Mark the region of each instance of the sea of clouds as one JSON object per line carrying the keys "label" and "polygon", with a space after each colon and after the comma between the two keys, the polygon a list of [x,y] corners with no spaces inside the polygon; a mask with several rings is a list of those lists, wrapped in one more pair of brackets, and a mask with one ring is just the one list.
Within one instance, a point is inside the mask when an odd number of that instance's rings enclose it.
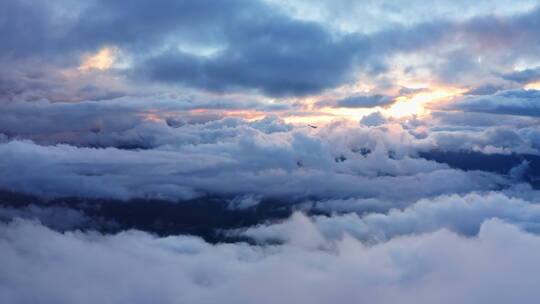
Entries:
{"label": "sea of clouds", "polygon": [[[535,1],[434,1],[316,1],[181,0],[145,1],[36,1],[0,1],[0,258],[0,303],[497,303],[538,303],[540,236],[540,9]],[[428,103],[415,115],[395,117],[388,111],[400,97],[413,102],[416,93],[456,92],[445,100]]]}
{"label": "sea of clouds", "polygon": [[[538,155],[537,127],[523,120],[514,125],[478,127],[417,123],[413,125],[390,120],[373,126],[342,120],[315,128],[288,124],[275,115],[251,122],[240,118],[213,117],[180,124],[144,120],[123,109],[114,114],[120,119],[108,121],[100,114],[75,121],[43,122],[43,127],[21,135],[25,117],[40,114],[35,108],[53,113],[58,106],[75,113],[86,106],[114,108],[114,104],[86,102],[72,104],[41,104],[12,107],[20,124],[10,126],[13,135],[4,135],[0,147],[0,188],[39,197],[44,202],[20,207],[6,205],[0,209],[0,254],[0,300],[7,303],[149,303],[276,303],[318,303],[358,301],[381,303],[506,303],[510,302],[533,303],[538,296],[535,289],[540,264],[536,261],[540,246],[540,192],[528,182],[536,174],[524,157],[504,171],[494,163],[494,170],[467,170],[421,156],[430,151],[473,151],[485,156]],[[138,204],[132,199],[153,199],[181,205],[186,200],[202,198],[209,194],[225,198],[230,210],[256,210],[265,199],[280,200],[292,213],[288,219],[264,220],[252,226],[215,230],[225,240],[237,237],[239,242],[209,242],[197,236],[153,234],[152,229],[145,231],[118,226],[112,234],[103,230],[115,224],[88,214],[66,203],[58,204],[58,198],[114,199],[108,204]],[[15,115],[6,110],[1,116]],[[73,123],[77,128],[61,126]]]}

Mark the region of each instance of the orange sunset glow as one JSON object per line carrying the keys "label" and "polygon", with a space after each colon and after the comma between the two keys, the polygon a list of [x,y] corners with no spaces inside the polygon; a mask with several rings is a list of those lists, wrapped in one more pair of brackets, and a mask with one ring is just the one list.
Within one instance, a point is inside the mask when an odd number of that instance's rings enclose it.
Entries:
{"label": "orange sunset glow", "polygon": [[540,81],[536,82],[533,82],[528,84],[524,86],[524,89],[529,90],[540,90]]}
{"label": "orange sunset glow", "polygon": [[92,69],[102,70],[106,70],[110,68],[114,62],[116,49],[108,47],[102,49],[97,53],[87,58],[77,69],[81,71],[86,71]]}
{"label": "orange sunset glow", "polygon": [[413,115],[422,116],[430,113],[429,106],[435,106],[439,103],[447,101],[461,94],[468,90],[449,87],[439,87],[435,86],[424,91],[417,93],[396,98],[396,102],[383,112],[395,118],[401,118]]}
{"label": "orange sunset glow", "polygon": [[[324,125],[338,119],[343,119],[355,121],[359,121],[364,117],[375,112],[380,112],[385,115],[394,119],[404,119],[414,116],[421,117],[429,114],[433,108],[452,101],[452,99],[461,95],[468,90],[462,88],[434,85],[433,87],[424,89],[420,92],[398,96],[394,100],[389,106],[380,106],[368,108],[337,107],[331,106],[317,107],[315,102],[330,98],[327,96],[311,97],[303,99],[297,99],[296,102],[302,105],[300,110],[289,111],[285,110],[280,111],[236,110],[194,109],[187,112],[196,114],[209,113],[219,113],[225,116],[238,117],[248,121],[253,121],[261,119],[270,114],[275,114],[282,118],[285,122],[297,125],[316,124],[320,124]],[[172,116],[176,114],[164,112],[166,113],[149,113],[144,115],[148,121],[160,122],[164,121],[163,117]],[[221,96],[226,97],[230,96],[228,93]],[[220,96],[217,93],[213,96]],[[242,97],[240,94],[235,97]]]}

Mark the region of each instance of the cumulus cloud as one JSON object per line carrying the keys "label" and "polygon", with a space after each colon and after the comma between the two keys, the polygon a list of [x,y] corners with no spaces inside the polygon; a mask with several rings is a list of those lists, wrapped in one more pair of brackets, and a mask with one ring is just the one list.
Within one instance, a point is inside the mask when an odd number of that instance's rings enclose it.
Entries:
{"label": "cumulus cloud", "polygon": [[[153,147],[152,142],[172,131],[168,129],[194,124],[200,124],[221,119],[225,116],[224,111],[241,109],[267,111],[287,108],[285,104],[258,101],[239,98],[204,97],[199,94],[187,94],[183,96],[122,97],[103,101],[84,101],[75,103],[61,102],[52,102],[45,100],[28,103],[14,103],[3,106],[3,110],[0,116],[0,133],[15,137],[27,138],[42,143],[48,144],[60,142],[76,145],[96,146],[100,147],[113,145],[120,146],[131,146],[144,148]],[[282,128],[286,131],[289,126],[281,122],[277,116],[269,114],[267,118],[251,123],[256,128],[271,128],[272,123],[277,128]],[[228,124],[232,126],[242,124],[241,120],[229,119]],[[196,112],[202,108],[205,112]],[[215,125],[212,129],[218,129]]]}
{"label": "cumulus cloud", "polygon": [[244,244],[230,244],[210,245],[197,238],[184,236],[158,238],[139,231],[128,231],[113,235],[75,232],[57,233],[35,223],[19,220],[3,226],[0,233],[0,252],[2,263],[0,296],[3,301],[11,303],[47,302],[64,303],[125,302],[145,303],[157,301],[164,303],[184,302],[197,303],[221,302],[226,303],[278,302],[288,303],[307,302],[312,303],[347,302],[353,299],[383,303],[403,302],[430,303],[434,301],[442,303],[506,303],[513,300],[522,303],[535,303],[538,295],[534,286],[539,271],[535,253],[540,249],[540,239],[500,220],[490,220],[483,223],[477,237],[465,238],[445,230],[393,239],[384,243],[370,246],[348,237],[328,243],[310,224],[295,227],[297,237],[282,245],[261,248]]}
{"label": "cumulus cloud", "polygon": [[360,123],[364,125],[369,127],[382,125],[386,123],[387,123],[387,119],[379,112],[376,112],[371,114],[364,116],[360,122]]}
{"label": "cumulus cloud", "polygon": [[[338,216],[316,216],[311,219],[313,227],[326,237],[332,239],[341,239],[345,233],[365,242],[381,242],[404,235],[429,233],[442,229],[447,229],[459,234],[467,236],[477,235],[483,222],[492,218],[499,218],[532,232],[539,233],[540,207],[536,201],[532,202],[518,198],[513,198],[497,192],[491,192],[485,195],[473,193],[462,196],[455,195],[443,196],[428,200],[424,199],[404,209],[392,209],[387,213],[370,213],[363,216],[357,214],[365,214],[372,207],[365,201],[334,201],[318,202],[313,207],[323,210],[335,211],[340,209],[340,205],[347,207],[349,212],[356,211],[356,213],[349,213]],[[263,225],[233,232],[250,237],[262,242],[279,240],[286,241],[294,237],[297,232],[295,227],[311,220],[298,212],[290,219],[282,223],[269,225]]]}
{"label": "cumulus cloud", "polygon": [[[364,117],[360,125],[341,120],[313,129],[287,123],[275,114],[251,121],[242,118],[224,117],[217,112],[191,112],[182,100],[158,98],[154,99],[125,97],[101,102],[57,103],[44,102],[8,105],[0,116],[0,131],[7,138],[0,144],[1,166],[6,173],[0,179],[0,186],[6,189],[47,196],[77,196],[125,199],[135,198],[188,199],[209,194],[223,195],[232,197],[247,195],[296,199],[313,196],[323,199],[361,198],[391,200],[401,197],[403,206],[425,196],[505,188],[515,181],[503,175],[522,161],[515,162],[512,153],[538,154],[538,131],[533,120],[507,120],[508,126],[491,127],[502,120],[489,117],[484,119],[483,128],[465,125],[480,121],[475,117],[460,116],[461,122],[450,116],[434,116],[434,123],[428,120],[411,123],[388,119],[378,112]],[[491,159],[481,153],[510,155],[497,160]],[[527,156],[534,168],[537,160]],[[485,166],[470,164],[475,159]],[[448,151],[442,156],[432,151]],[[472,150],[481,154],[461,153]],[[532,182],[532,177],[527,176],[525,181]],[[440,125],[442,119],[450,125]]]}
{"label": "cumulus cloud", "polygon": [[[341,138],[339,132],[351,132],[347,129],[337,132],[324,129],[317,135],[310,135],[309,131],[284,128],[274,130],[226,119],[201,125],[171,128],[164,124],[152,124],[143,127],[155,134],[149,137],[151,149],[127,150],[115,147],[103,148],[79,147],[68,145],[42,146],[29,141],[13,140],[0,144],[0,166],[6,173],[0,179],[0,185],[6,189],[48,196],[71,196],[108,197],[124,199],[139,197],[173,199],[186,199],[209,193],[223,195],[256,194],[270,197],[297,198],[311,196],[331,198],[362,197],[400,197],[406,201],[439,194],[492,189],[509,184],[506,178],[486,172],[455,170],[445,165],[414,156],[414,146],[407,150],[389,134],[388,144],[381,140],[384,130],[374,133],[370,130],[354,138]],[[258,124],[272,124],[276,120],[268,119]],[[188,132],[192,132],[195,141],[191,140]],[[140,137],[142,133],[133,133]]]}

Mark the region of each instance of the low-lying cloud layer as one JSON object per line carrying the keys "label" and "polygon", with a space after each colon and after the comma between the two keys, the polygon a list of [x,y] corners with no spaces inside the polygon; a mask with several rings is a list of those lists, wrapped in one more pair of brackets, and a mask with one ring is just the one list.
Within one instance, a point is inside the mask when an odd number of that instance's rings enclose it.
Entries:
{"label": "low-lying cloud layer", "polygon": [[47,302],[62,303],[121,303],[125,302],[136,303],[158,302],[163,303],[253,303],[294,303],[301,302],[318,303],[360,301],[390,303],[398,301],[406,303],[507,303],[513,301],[533,304],[539,296],[535,287],[539,271],[536,253],[540,248],[540,238],[499,220],[490,220],[483,223],[477,236],[466,238],[445,230],[393,239],[385,243],[367,246],[348,236],[330,242],[311,227],[291,227],[296,237],[282,245],[263,247],[235,244],[210,245],[197,238],[185,236],[158,238],[142,232],[128,231],[114,235],[87,234],[79,232],[57,233],[35,223],[19,220],[2,227],[0,234],[0,247],[4,263],[0,275],[2,282],[0,297],[4,302],[15,303]]}

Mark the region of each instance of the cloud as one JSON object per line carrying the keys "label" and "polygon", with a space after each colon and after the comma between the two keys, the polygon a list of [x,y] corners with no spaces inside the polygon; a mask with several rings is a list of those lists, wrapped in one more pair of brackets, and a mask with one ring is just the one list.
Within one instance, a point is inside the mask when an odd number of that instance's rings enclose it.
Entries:
{"label": "cloud", "polygon": [[360,123],[366,126],[371,127],[382,125],[388,122],[386,118],[379,112],[374,112],[374,113],[367,115],[361,119]]}
{"label": "cloud", "polygon": [[540,91],[532,90],[524,90],[510,90],[501,92],[491,95],[476,97],[471,97],[467,96],[457,100],[449,107],[452,109],[456,109],[469,112],[474,112],[500,114],[526,116],[536,117],[540,116],[540,109],[538,105],[538,100],[540,97]]}
{"label": "cloud", "polygon": [[353,96],[337,101],[337,106],[341,107],[358,108],[367,108],[379,106],[385,106],[393,103],[393,99],[391,97],[378,94],[376,95],[370,95],[366,96],[366,95]]}
{"label": "cloud", "polygon": [[312,226],[328,239],[341,239],[346,233],[364,242],[382,242],[404,235],[415,235],[429,233],[442,229],[447,229],[459,234],[467,236],[475,236],[479,233],[482,223],[493,218],[499,218],[534,233],[540,233],[540,227],[537,223],[540,219],[540,208],[537,204],[518,198],[513,198],[497,192],[491,192],[486,194],[471,193],[463,196],[455,195],[446,195],[431,199],[423,199],[403,209],[392,209],[387,213],[380,213],[376,212],[365,214],[376,205],[381,205],[385,202],[377,202],[372,205],[364,200],[341,200],[316,202],[316,210],[336,211],[343,207],[356,213],[349,213],[338,216],[316,216],[309,218],[299,213],[292,216],[289,220],[277,224],[263,225],[232,231],[232,235],[240,235],[252,238],[260,242],[273,241],[277,240],[288,241],[297,234],[295,227],[305,221],[312,221]]}
{"label": "cloud", "polygon": [[386,0],[364,3],[351,2],[347,0],[329,1],[317,1],[295,0],[291,1],[277,0],[268,0],[267,2],[277,5],[284,13],[289,14],[296,18],[320,22],[337,30],[374,32],[394,27],[421,23],[435,20],[448,19],[459,21],[483,14],[487,12],[502,16],[510,16],[527,11],[539,4],[533,0],[520,0],[509,4],[502,0],[481,0],[472,4],[467,1],[438,0],[436,4],[428,6],[421,0],[413,0],[406,3]]}
{"label": "cloud", "polygon": [[[367,2],[329,1],[284,3],[280,0],[162,1],[156,3],[143,0],[41,1],[14,0],[0,2],[0,109],[0,302],[11,303],[281,303],[347,303],[353,299],[368,303],[537,303],[540,244],[540,128],[538,124],[540,91],[522,85],[539,79],[540,7],[532,0],[509,4],[482,0],[473,5],[463,0],[442,0],[427,6],[420,0]],[[396,100],[425,103],[425,111],[406,117],[385,110]],[[438,94],[443,90],[463,94],[440,101],[414,100],[418,92]]]}
{"label": "cloud", "polygon": [[[129,71],[130,75],[152,81],[178,83],[213,91],[222,91],[231,88],[255,89],[272,96],[301,95],[319,92],[329,87],[334,87],[349,80],[349,73],[357,56],[361,54],[366,46],[359,35],[343,35],[339,38],[317,23],[295,20],[276,11],[261,2],[238,0],[229,0],[216,6],[214,2],[166,1],[157,6],[140,1],[120,1],[113,4],[107,1],[94,1],[86,5],[75,6],[76,18],[70,19],[61,14],[53,14],[57,6],[35,5],[19,2],[4,5],[4,9],[25,22],[28,28],[36,31],[33,35],[16,36],[17,29],[24,23],[11,21],[2,26],[7,38],[3,52],[7,54],[14,53],[28,61],[33,60],[39,61],[53,58],[64,65],[71,65],[85,52],[93,53],[105,46],[112,45],[119,48],[133,60],[133,69]],[[217,49],[211,56],[199,55],[207,49]],[[65,21],[63,30],[56,28],[61,21]],[[35,14],[40,18],[29,18]],[[256,20],[247,16],[257,16]],[[62,49],[62,57],[57,56]],[[40,46],[37,50],[32,46]]]}
{"label": "cloud", "polygon": [[444,126],[465,127],[473,128],[484,127],[491,127],[495,126],[504,127],[512,127],[520,129],[522,128],[533,127],[536,125],[536,118],[523,116],[506,116],[489,113],[471,112],[449,112],[437,111],[431,113],[431,117],[434,119],[434,123],[440,127]]}
{"label": "cloud", "polygon": [[467,95],[491,95],[501,90],[502,89],[500,86],[492,85],[486,85],[476,88],[472,89],[465,93]]}
{"label": "cloud", "polygon": [[[0,132],[10,136],[28,138],[41,143],[49,144],[61,142],[77,145],[100,147],[107,146],[153,148],[154,142],[169,136],[174,131],[166,126],[174,128],[192,124],[200,124],[224,118],[225,111],[242,109],[246,110],[271,111],[287,108],[284,104],[267,102],[245,98],[210,97],[199,94],[186,94],[178,96],[125,97],[99,101],[83,101],[75,103],[41,101],[26,103],[13,103],[3,106],[3,110],[0,114]],[[275,132],[280,128],[285,131],[291,127],[269,114],[267,118],[251,124],[256,128],[273,128]],[[241,124],[240,120],[231,118],[227,121]],[[214,126],[215,133],[219,131],[219,127]]]}
{"label": "cloud", "polygon": [[318,93],[327,88],[335,87],[352,80],[349,75],[357,52],[361,52],[366,47],[358,37],[345,37],[335,41],[327,31],[313,24],[296,23],[285,19],[267,20],[268,23],[250,25],[251,29],[236,34],[240,40],[236,41],[237,37],[232,37],[235,48],[221,52],[209,59],[176,51],[169,51],[143,61],[133,73],[147,80],[183,84],[211,91],[222,92],[237,88],[257,89],[270,96],[299,96]]}
{"label": "cloud", "polygon": [[514,81],[520,83],[527,83],[535,81],[540,79],[540,67],[536,68],[530,69],[527,69],[513,72],[502,75],[503,78],[509,80]]}
{"label": "cloud", "polygon": [[[0,166],[10,173],[0,177],[0,188],[47,196],[77,196],[127,199],[137,197],[171,199],[187,199],[206,194],[216,194],[230,196],[253,194],[269,197],[296,198],[312,196],[325,198],[368,197],[391,198],[401,197],[403,203],[426,196],[492,189],[509,183],[505,178],[491,173],[450,169],[446,165],[416,157],[415,137],[402,130],[372,130],[368,128],[344,129],[323,128],[315,134],[304,128],[293,128],[273,116],[253,123],[229,118],[200,124],[171,128],[165,123],[144,123],[124,131],[89,132],[87,136],[95,142],[112,141],[110,148],[93,148],[89,145],[76,146],[68,145],[39,145],[29,141],[13,140],[0,144]],[[362,148],[370,152],[361,154]],[[408,137],[410,142],[403,141]]]}
{"label": "cloud", "polygon": [[[24,207],[18,208],[14,206],[10,207],[0,207],[0,221],[9,222],[16,218],[23,219],[34,220],[38,221],[45,226],[58,231],[68,231],[78,229],[103,229],[112,228],[119,225],[111,221],[106,221],[102,218],[89,216],[78,210],[59,206],[40,206],[31,204]],[[2,201],[1,204],[5,204],[10,202]]]}
{"label": "cloud", "polygon": [[184,236],[158,238],[139,231],[127,231],[113,235],[75,232],[57,233],[35,223],[19,220],[3,226],[0,233],[0,252],[2,264],[0,292],[3,301],[11,303],[49,302],[62,303],[93,303],[100,301],[145,303],[149,302],[230,303],[274,302],[291,303],[300,301],[309,303],[346,302],[353,298],[371,302],[390,303],[397,301],[421,303],[453,303],[506,302],[535,303],[538,295],[534,286],[538,271],[535,254],[540,248],[540,239],[500,220],[491,220],[483,223],[477,237],[464,238],[445,230],[394,239],[374,246],[367,246],[350,237],[328,243],[308,222],[297,227],[297,237],[282,245],[264,247],[250,246],[242,243],[210,245],[197,238]]}
{"label": "cloud", "polygon": [[[12,17],[0,28],[4,41],[0,58],[18,77],[17,86],[28,91],[36,82],[19,75],[46,75],[39,82],[46,94],[59,98],[74,98],[75,93],[63,96],[57,86],[67,88],[72,85],[73,77],[65,77],[67,83],[59,81],[49,82],[49,74],[61,73],[66,69],[78,67],[82,58],[97,53],[105,47],[116,47],[121,53],[118,65],[112,64],[110,71],[93,71],[101,76],[92,79],[109,79],[99,83],[100,92],[79,92],[78,101],[86,97],[101,98],[128,94],[144,84],[164,84],[170,87],[186,86],[206,91],[219,92],[239,91],[276,97],[312,95],[357,81],[357,75],[362,72],[376,76],[385,75],[393,65],[396,56],[407,55],[424,58],[422,64],[412,61],[402,68],[412,72],[426,68],[442,80],[463,84],[464,80],[478,81],[478,74],[486,75],[486,80],[493,80],[489,74],[506,74],[515,57],[524,57],[527,62],[535,60],[538,37],[535,24],[539,11],[527,6],[530,10],[498,17],[490,15],[473,14],[467,19],[433,19],[406,25],[400,23],[371,32],[336,30],[327,23],[294,17],[284,12],[274,5],[259,1],[229,0],[216,5],[210,1],[163,1],[157,6],[141,1],[102,1],[96,0],[83,4],[66,1],[55,3],[13,1],[2,5],[2,11]],[[481,57],[494,63],[489,70],[477,59]],[[122,91],[110,87],[113,82],[123,83]],[[93,85],[91,76],[79,89]],[[460,48],[447,48],[457,40],[461,41]],[[522,56],[507,56],[508,46],[512,46],[512,52]],[[13,73],[3,72],[8,80],[14,81]],[[18,35],[27,31],[33,35]]]}
{"label": "cloud", "polygon": [[[361,123],[339,120],[313,129],[287,123],[277,115],[270,114],[255,121],[226,116],[218,110],[191,111],[200,105],[204,108],[214,103],[220,104],[222,97],[205,97],[200,94],[174,97],[137,98],[127,97],[97,102],[61,103],[40,102],[7,104],[0,116],[0,131],[5,139],[0,143],[1,165],[9,173],[0,178],[0,188],[47,196],[77,196],[124,199],[139,198],[159,198],[173,201],[214,194],[233,198],[238,196],[275,197],[295,200],[312,196],[322,199],[360,199],[393,200],[399,197],[403,206],[426,196],[496,189],[516,183],[506,176],[510,167],[500,165],[492,171],[493,158],[481,154],[539,153],[536,121],[528,119],[504,119],[482,114],[452,114],[437,112],[423,120],[404,122],[383,117],[378,112],[362,118]],[[433,151],[455,152],[454,157],[433,158]],[[522,180],[535,184],[535,169]],[[230,108],[237,103],[243,105],[246,100],[230,98]],[[475,158],[487,166],[467,166]],[[254,104],[262,109],[276,105],[262,102]],[[501,156],[505,165],[514,158]],[[474,155],[462,151],[476,151]]]}

